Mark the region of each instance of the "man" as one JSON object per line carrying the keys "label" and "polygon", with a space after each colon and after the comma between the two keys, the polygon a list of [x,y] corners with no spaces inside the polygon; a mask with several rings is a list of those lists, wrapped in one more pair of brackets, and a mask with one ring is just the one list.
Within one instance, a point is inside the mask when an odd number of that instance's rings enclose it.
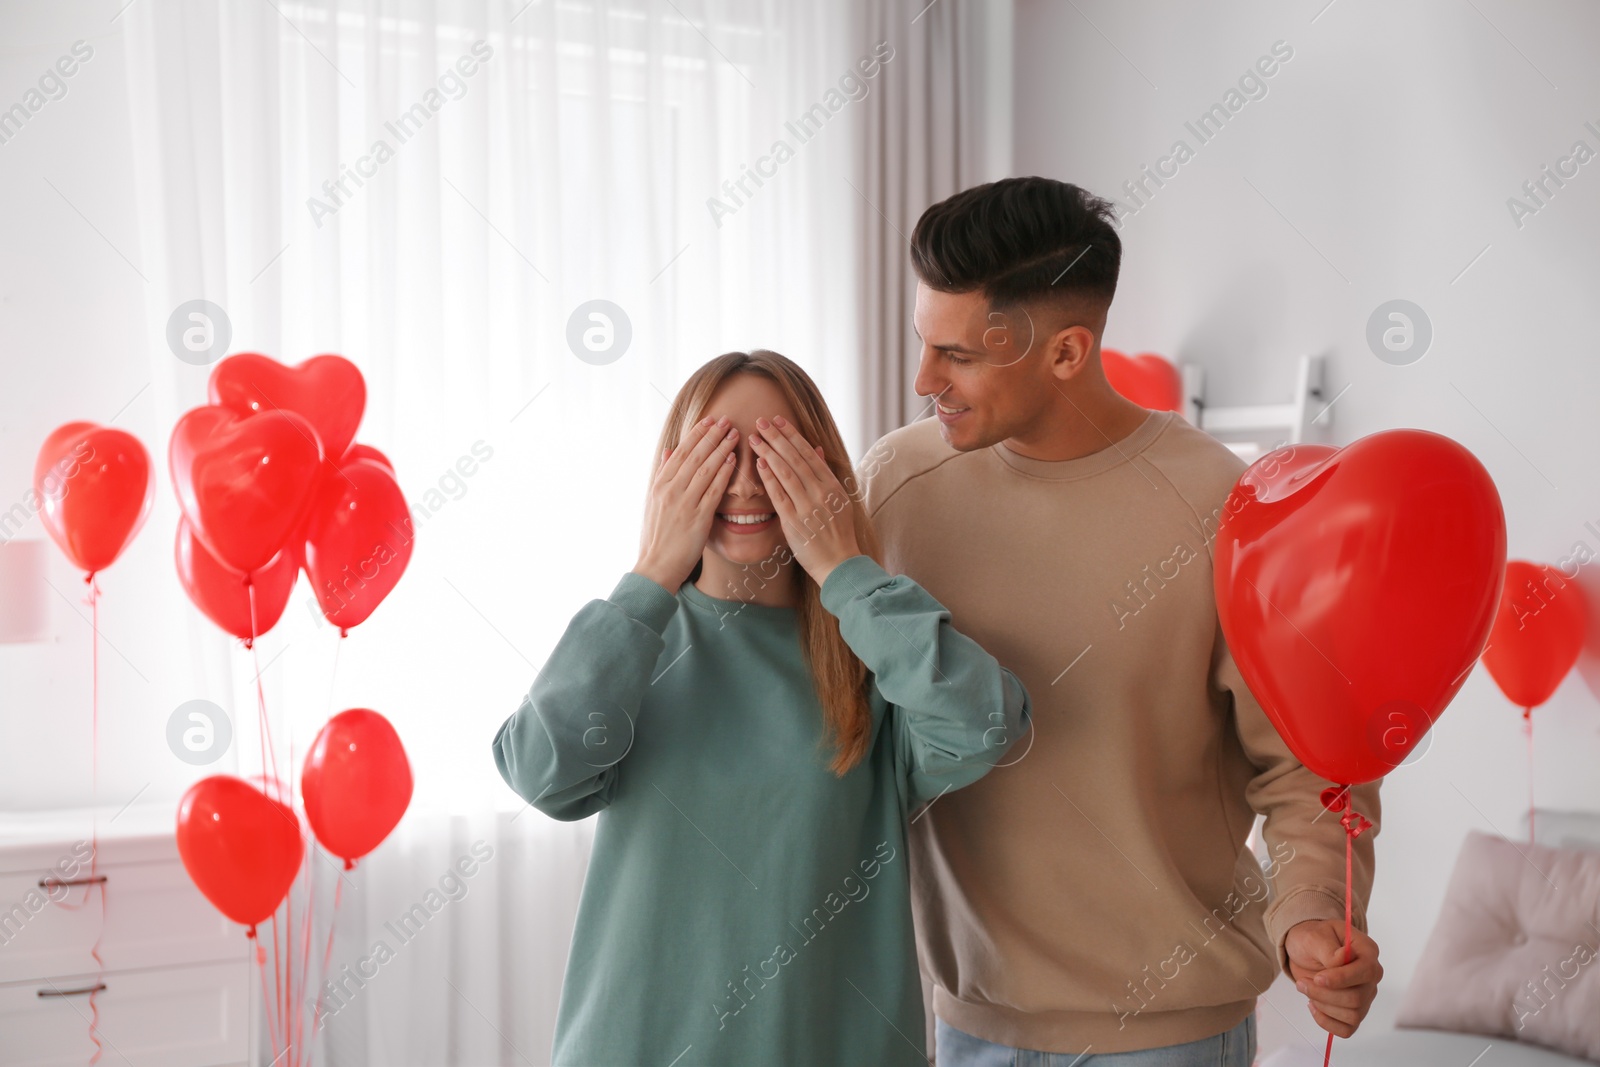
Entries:
{"label": "man", "polygon": [[[916,819],[909,845],[920,953],[932,980],[938,1064],[948,1067],[1025,1063],[1164,1064],[1251,1064],[1255,1051],[1255,1001],[1283,967],[1297,980],[1317,1025],[1341,1037],[1353,1033],[1369,1007],[1382,971],[1363,914],[1373,875],[1373,829],[1355,838],[1352,957],[1344,963],[1344,826],[1319,798],[1328,785],[1295,760],[1241,679],[1221,634],[1213,592],[1212,547],[1226,497],[1245,463],[1175,413],[1146,411],[1113,391],[1100,364],[1100,343],[1122,255],[1110,204],[1070,184],[1032,176],[970,188],[925,211],[910,242],[918,283],[914,322],[923,347],[914,390],[935,400],[934,413],[877,441],[864,495],[884,546],[886,570],[912,576],[949,608],[957,625],[1020,676],[1034,700],[1034,732],[973,787],[935,799]],[[1377,784],[1351,789],[1354,810],[1377,823]],[[1265,863],[1246,844],[1256,813],[1264,815]],[[1060,1055],[1018,1060],[1017,1050]]]}

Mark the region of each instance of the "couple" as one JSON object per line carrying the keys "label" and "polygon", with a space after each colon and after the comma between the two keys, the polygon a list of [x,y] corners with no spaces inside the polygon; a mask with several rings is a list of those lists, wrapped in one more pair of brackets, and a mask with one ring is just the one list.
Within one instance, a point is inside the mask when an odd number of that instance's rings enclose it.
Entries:
{"label": "couple", "polygon": [[[673,402],[657,453],[637,565],[577,614],[493,746],[499,773],[520,796],[558,820],[600,815],[560,1003],[553,1062],[562,1067],[887,1067],[928,1063],[918,958],[931,977],[939,1067],[1249,1065],[1255,1057],[1255,1001],[1283,968],[1296,980],[1317,1027],[1347,1037],[1366,1014],[1382,972],[1363,915],[1373,871],[1372,832],[1355,839],[1355,932],[1344,963],[1344,829],[1319,803],[1325,782],[1297,763],[1243,683],[1223,640],[1212,591],[1211,540],[1242,461],[1173,413],[1141,409],[1112,390],[1100,364],[1100,342],[1122,252],[1109,203],[1061,181],[1021,177],[974,187],[927,209],[911,236],[921,360],[914,386],[937,410],[876,442],[857,475],[821,395],[801,368],[774,352],[728,353],[698,369]],[[1353,789],[1356,808],[1377,820],[1376,785]],[[1265,865],[1247,845],[1256,813],[1264,814]]]}

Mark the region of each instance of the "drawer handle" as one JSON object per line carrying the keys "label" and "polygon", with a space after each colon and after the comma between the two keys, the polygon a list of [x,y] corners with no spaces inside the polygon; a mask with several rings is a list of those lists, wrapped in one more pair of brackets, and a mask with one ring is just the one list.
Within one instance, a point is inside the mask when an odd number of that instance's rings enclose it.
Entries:
{"label": "drawer handle", "polygon": [[106,989],[107,985],[103,982],[99,982],[92,986],[69,990],[47,989],[36,989],[37,997],[61,997],[94,993]]}
{"label": "drawer handle", "polygon": [[39,888],[67,887],[107,882],[107,875],[102,874],[96,876],[65,880],[49,878],[41,878],[38,883]]}

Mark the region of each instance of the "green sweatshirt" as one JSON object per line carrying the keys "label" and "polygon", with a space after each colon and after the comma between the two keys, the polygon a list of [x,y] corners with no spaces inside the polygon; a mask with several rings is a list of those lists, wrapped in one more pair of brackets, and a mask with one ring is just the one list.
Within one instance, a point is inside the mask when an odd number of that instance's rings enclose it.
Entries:
{"label": "green sweatshirt", "polygon": [[950,624],[951,614],[920,585],[859,554],[837,565],[820,588],[822,606],[839,619],[842,637],[872,672],[870,753],[841,779],[831,772],[820,707],[800,646],[797,609],[713,598],[687,582],[674,595],[653,580],[628,571],[606,600],[591,600],[573,619],[517,710],[501,727],[492,746],[501,775],[516,792],[554,819],[575,820],[600,812],[561,996],[553,1052],[555,1067],[926,1066],[925,1027],[911,916],[905,844],[907,824],[920,805],[980,779],[1030,725],[1030,697],[1015,675]]}

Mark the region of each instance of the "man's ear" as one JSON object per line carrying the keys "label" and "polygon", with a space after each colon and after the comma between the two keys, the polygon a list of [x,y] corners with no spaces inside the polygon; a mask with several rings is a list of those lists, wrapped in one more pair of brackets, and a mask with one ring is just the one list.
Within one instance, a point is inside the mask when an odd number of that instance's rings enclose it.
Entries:
{"label": "man's ear", "polygon": [[1045,343],[1046,356],[1049,360],[1052,372],[1058,379],[1067,380],[1081,374],[1093,356],[1097,345],[1097,336],[1090,328],[1080,325],[1068,325],[1049,336]]}

